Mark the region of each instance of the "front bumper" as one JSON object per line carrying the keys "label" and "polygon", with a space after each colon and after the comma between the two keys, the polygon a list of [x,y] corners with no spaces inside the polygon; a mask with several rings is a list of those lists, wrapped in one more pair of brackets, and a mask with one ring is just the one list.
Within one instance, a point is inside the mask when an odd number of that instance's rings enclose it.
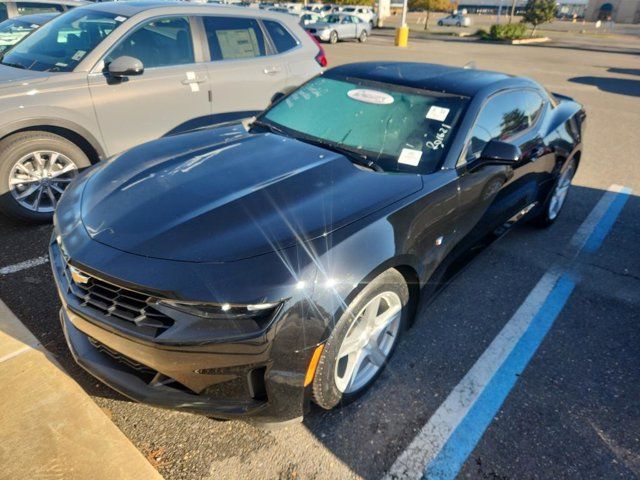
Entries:
{"label": "front bumper", "polygon": [[185,325],[168,326],[156,339],[145,330],[145,335],[139,335],[135,327],[123,327],[120,320],[110,318],[80,299],[69,282],[68,264],[56,242],[52,240],[49,251],[56,284],[63,305],[60,311],[60,319],[67,343],[77,363],[98,379],[131,399],[157,406],[228,419],[240,417],[260,423],[269,423],[293,420],[302,417],[309,398],[303,379],[314,347],[305,348],[296,333],[302,317],[294,307],[279,313],[265,331],[252,335],[236,336],[232,339],[217,341],[211,331],[200,332],[205,342],[182,341],[193,334],[185,335]]}

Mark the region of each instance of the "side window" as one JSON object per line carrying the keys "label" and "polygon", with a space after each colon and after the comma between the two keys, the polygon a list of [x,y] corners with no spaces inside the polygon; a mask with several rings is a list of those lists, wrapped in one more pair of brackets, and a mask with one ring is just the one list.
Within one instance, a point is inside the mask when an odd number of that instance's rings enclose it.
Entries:
{"label": "side window", "polygon": [[5,3],[0,3],[0,21],[3,21],[7,19],[8,18],[7,7]]}
{"label": "side window", "polygon": [[[282,53],[295,47],[299,44],[296,39],[292,37],[290,33],[279,23],[275,21],[263,20],[264,25],[278,53]],[[303,21],[308,19],[304,17],[311,17],[308,15],[303,15]]]}
{"label": "side window", "polygon": [[143,25],[124,38],[105,58],[105,65],[121,56],[130,56],[141,60],[145,68],[153,68],[187,64],[195,62],[192,38],[188,19],[183,17],[171,17],[153,20]]}
{"label": "side window", "polygon": [[[535,119],[530,116],[530,112],[535,110],[535,102],[530,100],[530,95],[539,96],[532,92],[513,91],[499,94],[490,99],[485,105],[476,120],[467,152],[467,159],[477,157],[481,152],[485,144],[492,140],[506,140],[516,134],[528,128]],[[536,115],[543,106],[540,102]]]}
{"label": "side window", "polygon": [[16,7],[19,15],[24,15],[42,13],[48,13],[63,12],[64,8],[62,5],[49,3],[21,2],[17,2]]}
{"label": "side window", "polygon": [[266,55],[264,35],[256,19],[235,17],[204,17],[203,20],[211,55],[212,61],[235,59],[252,58]]}

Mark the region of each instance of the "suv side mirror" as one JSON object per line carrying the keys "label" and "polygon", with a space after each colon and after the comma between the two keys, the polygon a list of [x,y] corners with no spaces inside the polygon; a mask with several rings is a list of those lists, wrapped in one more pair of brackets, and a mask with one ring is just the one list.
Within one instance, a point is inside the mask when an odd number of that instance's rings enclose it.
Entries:
{"label": "suv side mirror", "polygon": [[109,75],[114,78],[121,78],[131,76],[143,75],[144,70],[144,66],[141,60],[128,56],[120,56],[108,64],[108,71]]}
{"label": "suv side mirror", "polygon": [[512,164],[518,162],[521,158],[521,151],[519,147],[513,144],[496,140],[490,140],[485,146],[482,151],[480,158],[482,163],[491,164]]}

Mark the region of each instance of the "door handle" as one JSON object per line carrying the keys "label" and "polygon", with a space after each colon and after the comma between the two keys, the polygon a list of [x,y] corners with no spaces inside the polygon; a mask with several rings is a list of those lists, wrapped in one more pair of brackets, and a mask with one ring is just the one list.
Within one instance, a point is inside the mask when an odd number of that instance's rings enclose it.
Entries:
{"label": "door handle", "polygon": [[273,75],[281,72],[283,70],[279,67],[275,66],[269,66],[271,67],[266,67],[263,69],[263,73],[267,75]]}

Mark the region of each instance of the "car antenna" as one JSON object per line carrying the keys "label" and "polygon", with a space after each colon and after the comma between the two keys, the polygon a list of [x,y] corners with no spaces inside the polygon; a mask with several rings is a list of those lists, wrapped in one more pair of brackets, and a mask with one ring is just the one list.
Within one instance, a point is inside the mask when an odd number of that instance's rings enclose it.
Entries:
{"label": "car antenna", "polygon": [[476,63],[475,61],[471,61],[467,63],[466,63],[463,68],[466,69],[476,69]]}

